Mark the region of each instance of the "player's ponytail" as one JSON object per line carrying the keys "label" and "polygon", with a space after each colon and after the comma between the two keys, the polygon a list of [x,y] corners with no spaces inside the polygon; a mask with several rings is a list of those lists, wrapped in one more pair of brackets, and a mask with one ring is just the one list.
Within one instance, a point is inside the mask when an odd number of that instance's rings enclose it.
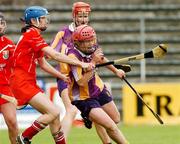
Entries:
{"label": "player's ponytail", "polygon": [[25,26],[21,28],[21,33],[25,33],[28,29],[32,27],[31,25],[25,25]]}

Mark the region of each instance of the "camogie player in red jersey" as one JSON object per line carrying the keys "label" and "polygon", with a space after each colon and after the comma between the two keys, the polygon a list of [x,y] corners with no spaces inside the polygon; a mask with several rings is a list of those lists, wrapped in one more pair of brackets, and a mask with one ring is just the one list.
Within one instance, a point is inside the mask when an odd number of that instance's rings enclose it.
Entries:
{"label": "camogie player in red jersey", "polygon": [[41,35],[41,32],[46,30],[49,22],[48,19],[48,12],[45,8],[38,6],[32,6],[25,9],[24,15],[25,27],[22,28],[22,35],[19,40],[15,48],[14,53],[14,57],[13,72],[10,79],[10,85],[14,95],[17,100],[21,100],[21,104],[29,104],[36,109],[42,114],[31,126],[23,131],[22,134],[17,137],[17,144],[29,144],[31,140],[36,134],[42,130],[49,124],[51,132],[56,144],[66,144],[65,140],[64,135],[61,129],[61,124],[59,119],[59,115],[60,111],[45,95],[41,89],[37,86],[36,81],[36,64],[38,63],[43,70],[49,73],[54,76],[64,80],[64,81],[69,82],[69,78],[59,72],[55,69],[45,60],[44,55],[45,54],[59,62],[63,62],[79,66],[88,70],[94,69],[94,64],[81,62],[77,60],[72,59],[67,56],[57,52],[47,44]]}
{"label": "camogie player in red jersey", "polygon": [[[12,57],[15,46],[14,43],[5,36],[4,37],[6,26],[6,22],[4,17],[2,13],[0,13],[0,93],[1,97],[3,95],[11,97],[13,97],[13,95],[10,89],[9,80],[10,75],[11,73],[11,69]],[[2,98],[0,98],[0,111],[2,114],[7,125],[8,129],[9,137],[11,144],[16,144],[16,138],[18,135],[18,128],[16,116],[16,106]]]}

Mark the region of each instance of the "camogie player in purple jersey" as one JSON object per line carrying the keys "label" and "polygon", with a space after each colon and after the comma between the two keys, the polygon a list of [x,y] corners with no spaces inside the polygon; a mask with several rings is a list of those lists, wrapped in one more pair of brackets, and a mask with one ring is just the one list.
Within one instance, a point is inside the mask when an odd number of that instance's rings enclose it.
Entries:
{"label": "camogie player in purple jersey", "polygon": [[[77,2],[73,4],[72,11],[73,21],[70,25],[66,26],[57,33],[51,45],[57,51],[61,53],[66,54],[69,49],[74,49],[74,46],[72,36],[73,31],[74,33],[75,28],[79,26],[84,24],[88,24],[89,20],[89,15],[91,11],[90,5],[86,3],[82,2]],[[66,138],[68,134],[72,125],[72,123],[76,115],[77,111],[76,107],[72,105],[69,99],[68,88],[68,84],[62,80],[61,79],[57,79],[57,84],[59,92],[59,96],[60,95],[65,106],[66,112],[65,116],[62,121],[62,128]],[[95,125],[97,132],[103,143],[104,144],[110,144],[111,140],[108,135],[105,129],[99,125],[95,123]],[[68,64],[63,63],[59,63],[57,67],[56,67],[60,72],[64,74],[69,75],[70,69]],[[114,73],[115,73],[121,77],[121,75],[117,69],[114,66],[110,65],[111,66],[106,66]],[[91,128],[91,121],[90,121],[84,117],[85,126],[88,128]],[[102,57],[105,62],[109,61],[104,57]],[[98,51],[101,51],[100,47]],[[98,47],[98,44],[95,46]],[[121,117],[118,114],[119,118]]]}
{"label": "camogie player in purple jersey", "polygon": [[[89,20],[89,14],[91,10],[90,5],[86,3],[82,2],[77,2],[73,4],[72,11],[73,21],[70,25],[66,26],[57,33],[51,44],[51,48],[52,47],[57,51],[64,54],[67,54],[68,49],[74,48],[74,46],[72,38],[72,34],[77,26],[84,24],[87,24]],[[57,79],[57,83],[59,94],[61,97],[65,107],[66,111],[65,117],[63,118],[62,123],[62,128],[66,138],[68,134],[72,125],[74,119],[77,113],[77,111],[76,107],[72,105],[69,99],[68,88],[68,84],[64,81],[60,79]],[[62,73],[68,75],[70,68],[69,70],[69,65],[65,63],[59,63],[56,68],[58,70]]]}
{"label": "camogie player in purple jersey", "polygon": [[[72,104],[76,106],[81,112],[81,114],[84,118],[96,123],[105,129],[108,135],[112,140],[118,144],[128,144],[128,142],[124,136],[118,128],[116,124],[120,121],[119,113],[115,104],[112,99],[112,96],[101,79],[98,75],[95,70],[85,71],[82,68],[75,66],[70,65],[71,70],[69,75],[71,79],[70,89],[69,87],[70,92],[69,93]],[[83,62],[91,62],[95,64],[102,63],[107,60],[104,60],[102,50],[98,48],[98,49],[95,48],[97,44],[96,34],[93,28],[87,25],[82,25],[77,27],[72,36],[74,43],[75,49],[68,49],[68,56]],[[125,77],[124,71],[118,69],[117,76],[121,78]]]}
{"label": "camogie player in purple jersey", "polygon": [[[68,49],[74,48],[74,46],[72,38],[72,34],[77,26],[83,25],[84,24],[88,24],[89,20],[89,16],[91,9],[89,4],[82,2],[77,2],[73,4],[72,11],[73,21],[70,25],[66,26],[57,33],[51,45],[57,51],[64,54],[67,54]],[[71,104],[71,103],[68,96],[69,96],[68,91],[68,84],[62,80],[61,79],[57,79],[57,83],[59,94],[61,97],[65,107],[66,111],[66,113],[62,121],[62,128],[66,137],[67,137],[73,122],[77,113],[77,108]],[[110,141],[111,141],[106,132],[103,128],[99,127],[99,125],[95,125],[97,130],[97,132],[101,139],[103,143],[110,143]],[[59,63],[56,68],[58,70],[62,73],[68,75],[70,71],[68,64],[63,63]],[[87,128],[91,128],[92,123],[89,120],[85,119],[84,120],[85,125]]]}
{"label": "camogie player in purple jersey", "polygon": [[[89,20],[89,15],[91,11],[90,5],[86,3],[82,2],[76,2],[73,4],[72,11],[73,21],[70,25],[66,26],[57,33],[51,45],[57,51],[64,54],[67,54],[67,50],[72,48],[73,50],[74,46],[72,38],[72,34],[77,26],[83,25],[84,24],[88,24]],[[68,84],[62,80],[61,79],[57,79],[57,84],[58,90],[64,104],[66,111],[66,113],[62,121],[62,128],[64,132],[65,137],[67,137],[71,127],[74,119],[77,113],[77,108],[71,104],[71,103],[68,96],[69,96],[68,91]],[[96,129],[99,136],[104,144],[107,144],[111,142],[111,140],[108,135],[104,128],[99,126],[98,124],[95,124]],[[68,75],[70,71],[68,64],[63,63],[59,63],[57,67],[56,68],[62,73]],[[84,118],[84,123],[87,128],[91,128],[92,123],[87,119]],[[114,70],[113,67],[112,70]]]}

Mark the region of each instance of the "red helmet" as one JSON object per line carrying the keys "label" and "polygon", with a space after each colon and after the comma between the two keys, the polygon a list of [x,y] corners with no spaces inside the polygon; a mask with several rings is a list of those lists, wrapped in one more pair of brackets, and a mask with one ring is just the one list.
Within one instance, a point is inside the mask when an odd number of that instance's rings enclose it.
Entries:
{"label": "red helmet", "polygon": [[89,55],[93,53],[96,49],[97,47],[97,43],[96,34],[94,30],[91,26],[85,25],[81,25],[77,27],[73,33],[72,37],[74,42],[74,46],[78,49],[85,54]]}
{"label": "red helmet", "polygon": [[85,25],[81,25],[77,27],[73,33],[72,38],[73,36],[73,41],[79,41],[92,40],[95,36],[96,38],[96,34],[94,30],[91,26]]}
{"label": "red helmet", "polygon": [[74,2],[72,9],[72,14],[74,18],[77,14],[77,13],[82,11],[87,12],[89,13],[91,10],[90,5],[86,3],[82,2],[76,2],[75,4]]}

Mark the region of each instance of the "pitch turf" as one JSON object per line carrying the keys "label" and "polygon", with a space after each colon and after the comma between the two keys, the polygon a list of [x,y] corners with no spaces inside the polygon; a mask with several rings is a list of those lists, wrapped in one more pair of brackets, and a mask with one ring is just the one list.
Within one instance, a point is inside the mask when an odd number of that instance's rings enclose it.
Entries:
{"label": "pitch turf", "polygon": [[[123,132],[131,144],[180,144],[180,125],[170,126],[165,126],[167,125],[161,126],[128,126],[122,125],[124,126],[120,126],[120,128]],[[77,128],[73,127],[69,137],[68,140],[68,144],[101,144],[101,142],[96,134],[95,129],[90,130],[83,128]],[[48,129],[42,131],[38,136],[34,137],[32,144],[53,144],[53,141]],[[0,130],[0,144],[9,144],[8,140],[7,131],[3,130]]]}

